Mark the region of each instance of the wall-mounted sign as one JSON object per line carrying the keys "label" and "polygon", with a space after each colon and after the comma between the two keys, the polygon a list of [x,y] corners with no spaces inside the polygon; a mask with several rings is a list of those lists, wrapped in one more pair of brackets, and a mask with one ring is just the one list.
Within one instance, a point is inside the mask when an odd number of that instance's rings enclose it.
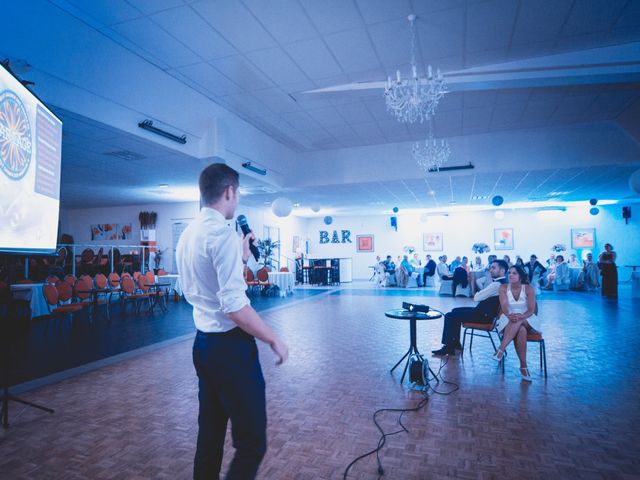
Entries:
{"label": "wall-mounted sign", "polygon": [[341,237],[335,229],[332,233],[331,238],[328,231],[320,231],[319,244],[335,243],[337,244],[342,243],[352,243],[350,238],[351,232],[350,230],[341,230]]}

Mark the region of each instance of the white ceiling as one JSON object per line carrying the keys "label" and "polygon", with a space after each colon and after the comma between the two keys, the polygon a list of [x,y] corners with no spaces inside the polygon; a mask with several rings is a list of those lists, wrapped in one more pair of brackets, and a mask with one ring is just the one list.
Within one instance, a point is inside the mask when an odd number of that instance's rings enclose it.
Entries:
{"label": "white ceiling", "polygon": [[[615,199],[629,198],[628,175],[640,167],[640,141],[634,119],[640,120],[640,46],[621,60],[624,47],[640,40],[640,0],[358,0],[48,0],[82,27],[90,27],[154,66],[159,75],[167,74],[243,119],[291,150],[301,169],[282,172],[287,178],[279,192],[249,175],[241,178],[250,193],[244,201],[259,206],[283,193],[304,206],[316,203],[337,211],[390,208],[442,208],[451,204],[489,204],[490,196],[498,193],[516,202],[538,199],[583,200],[596,196]],[[354,174],[299,184],[300,175],[317,171],[325,153],[339,151],[350,162],[350,150],[424,139],[426,126],[397,123],[385,109],[381,90],[334,93],[304,93],[311,90],[354,82],[381,81],[399,69],[406,75],[409,57],[409,33],[406,15],[416,13],[419,63],[441,68],[448,76],[482,67],[508,73],[511,68],[530,75],[530,81],[514,87],[476,80],[447,94],[434,116],[435,135],[449,139],[466,138],[504,139],[503,133],[555,129],[562,132],[588,124],[614,126],[627,139],[623,146],[618,137],[609,145],[603,136],[610,158],[578,158],[579,141],[558,149],[555,165],[539,165],[527,158],[527,145],[511,142],[518,168],[491,170],[491,160],[474,158],[469,148],[452,152],[453,162],[478,164],[476,171],[422,175],[395,159],[376,160],[375,170],[393,172],[389,179],[382,173],[377,181]],[[199,170],[212,158],[196,158],[83,115],[75,114],[61,103],[56,111],[64,120],[62,198],[67,208],[187,200],[193,192],[158,190],[158,183],[194,186]],[[58,72],[47,66],[51,78],[76,71],[77,88],[90,89],[75,65],[65,63],[70,50],[82,43],[86,31],[65,24],[65,35],[74,41],[53,45],[31,45],[33,53],[51,47],[50,55],[59,57]],[[82,68],[109,69],[115,60],[95,51],[95,61],[85,63]],[[559,72],[560,80],[550,78],[562,65],[585,70],[574,77]],[[612,48],[611,65],[600,66],[608,52],[590,57],[592,49]],[[135,94],[143,96],[153,77],[138,78]],[[144,157],[126,161],[109,153],[126,151]],[[11,6],[27,13],[37,15],[37,6]],[[527,69],[529,59],[538,59],[543,68]],[[325,170],[334,169],[342,159],[327,160]],[[21,52],[28,62],[30,57],[27,46]],[[535,77],[543,69],[549,78]]]}

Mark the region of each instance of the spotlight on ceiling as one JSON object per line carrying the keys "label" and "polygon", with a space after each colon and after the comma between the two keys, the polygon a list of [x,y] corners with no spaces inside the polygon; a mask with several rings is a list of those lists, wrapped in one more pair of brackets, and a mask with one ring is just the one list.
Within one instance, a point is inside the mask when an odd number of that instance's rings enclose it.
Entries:
{"label": "spotlight on ceiling", "polygon": [[267,174],[267,170],[256,166],[252,164],[253,163],[249,161],[249,162],[242,163],[242,167],[243,167],[251,171],[260,175],[265,175]]}
{"label": "spotlight on ceiling", "polygon": [[186,135],[178,136],[153,126],[153,120],[146,119],[138,123],[139,127],[146,130],[164,137],[181,144],[187,144]]}

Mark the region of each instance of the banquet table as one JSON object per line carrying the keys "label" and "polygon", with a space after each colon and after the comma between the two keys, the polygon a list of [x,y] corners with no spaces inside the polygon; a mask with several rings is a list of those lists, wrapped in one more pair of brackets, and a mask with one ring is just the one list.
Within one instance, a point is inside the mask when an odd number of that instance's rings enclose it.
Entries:
{"label": "banquet table", "polygon": [[173,291],[182,297],[182,292],[180,284],[180,276],[177,274],[168,274],[156,277],[157,281],[162,282],[166,282],[170,283],[169,292]]}
{"label": "banquet table", "polygon": [[48,315],[50,313],[45,299],[43,293],[43,283],[34,283],[32,284],[12,284],[10,288],[14,298],[18,300],[25,300],[30,298],[31,318],[33,318],[44,315]]}
{"label": "banquet table", "polygon": [[268,278],[270,283],[279,288],[279,293],[281,297],[285,297],[288,293],[292,293],[292,290],[295,282],[295,278],[293,272],[268,272]]}

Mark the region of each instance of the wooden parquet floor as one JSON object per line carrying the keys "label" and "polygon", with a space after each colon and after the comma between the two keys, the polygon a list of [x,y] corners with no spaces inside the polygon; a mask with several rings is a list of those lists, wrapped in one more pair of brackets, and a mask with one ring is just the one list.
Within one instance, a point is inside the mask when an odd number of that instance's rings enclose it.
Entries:
{"label": "wooden parquet floor", "polygon": [[[534,379],[532,384],[521,383],[512,349],[504,377],[490,358],[492,351],[489,340],[476,338],[472,353],[450,358],[441,374],[461,387],[451,396],[432,395],[425,409],[403,417],[409,433],[391,436],[381,454],[386,479],[640,479],[640,392],[639,379],[640,302],[621,289],[622,298],[617,303],[592,294],[571,292],[546,294],[540,301],[550,374],[546,381],[537,367],[537,345],[529,345],[530,366]],[[341,290],[264,314],[264,318],[290,345],[291,357],[287,364],[276,368],[273,355],[263,344],[259,350],[267,384],[269,450],[260,468],[259,479],[340,479],[351,460],[376,446],[379,436],[370,416],[380,407],[411,407],[420,400],[421,394],[399,385],[400,369],[390,376],[389,369],[409,347],[409,325],[403,321],[384,318],[383,311],[399,307],[403,300],[425,303],[443,310],[471,303],[467,300],[424,296],[416,290],[383,294],[378,291]],[[197,426],[197,383],[191,360],[191,341],[185,341],[23,394],[24,398],[57,409],[54,415],[11,404],[11,428],[0,433],[0,479],[98,479],[190,479]],[[423,354],[439,346],[441,319],[418,325],[418,344]],[[370,457],[356,464],[348,474],[351,479],[378,479],[376,460]],[[397,414],[383,414],[380,421],[389,432],[397,428]],[[224,469],[234,451],[228,441]],[[429,356],[434,368],[440,362]]]}

